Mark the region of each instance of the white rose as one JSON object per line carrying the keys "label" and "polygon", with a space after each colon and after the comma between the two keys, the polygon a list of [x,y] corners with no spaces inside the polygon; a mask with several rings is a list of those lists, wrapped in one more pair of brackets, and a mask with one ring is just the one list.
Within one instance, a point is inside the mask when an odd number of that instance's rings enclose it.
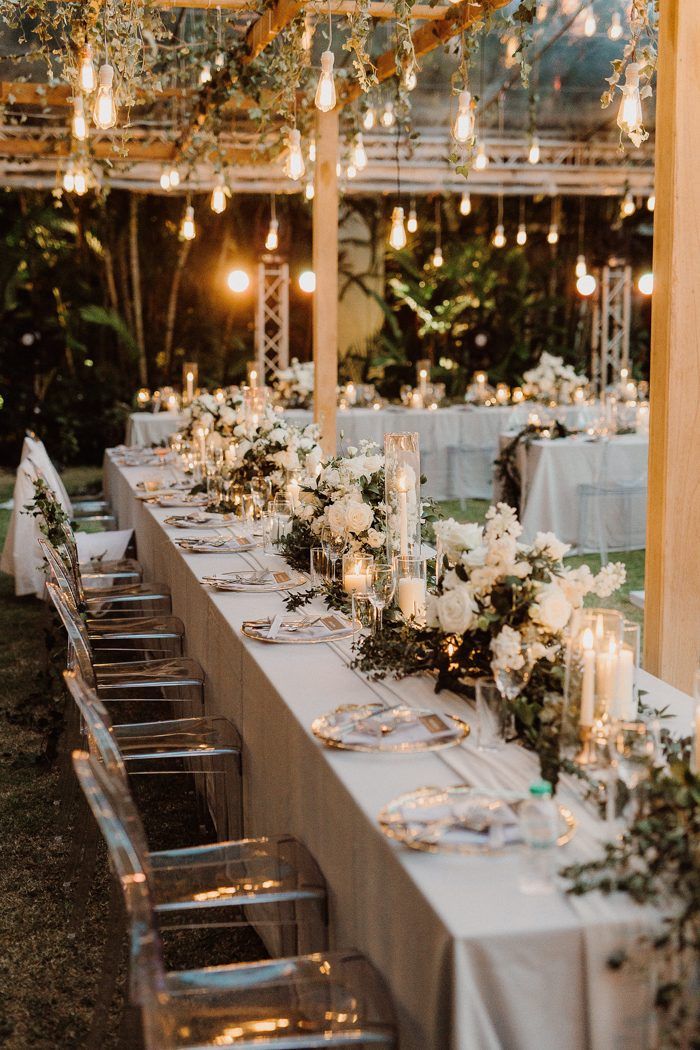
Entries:
{"label": "white rose", "polygon": [[236,412],[231,407],[224,405],[220,408],[219,415],[220,421],[227,426],[233,425],[236,421]]}
{"label": "white rose", "polygon": [[215,417],[210,412],[202,412],[199,418],[201,425],[209,428],[213,425],[215,421]]}
{"label": "white rose", "polygon": [[276,443],[283,444],[286,438],[286,433],[284,429],[280,427],[276,427],[271,430],[268,436],[269,440]]}
{"label": "white rose", "polygon": [[342,502],[336,502],[327,509],[326,514],[329,526],[335,534],[343,533],[346,529],[346,521],[345,508]]}
{"label": "white rose", "polygon": [[493,657],[491,664],[493,670],[517,671],[524,666],[525,660],[522,650],[522,639],[520,633],[506,624],[501,630],[497,636],[491,640],[490,647]]}
{"label": "white rose", "polygon": [[374,549],[379,549],[384,545],[385,539],[384,535],[373,528],[368,529],[367,543]]}
{"label": "white rose", "polygon": [[366,530],[371,526],[373,519],[373,512],[371,507],[367,503],[351,501],[347,504],[346,511],[346,522],[348,530],[357,534]]}
{"label": "white rose", "polygon": [[534,539],[533,548],[535,551],[540,552],[556,560],[560,560],[567,554],[570,549],[570,545],[559,540],[553,532],[538,532]]}
{"label": "white rose", "polygon": [[542,587],[538,595],[536,603],[530,608],[530,616],[532,620],[552,632],[558,632],[564,629],[570,618],[572,611],[572,606],[557,583],[548,583]]}
{"label": "white rose", "polygon": [[475,619],[476,607],[469,589],[465,586],[460,586],[443,594],[437,601],[437,615],[440,626],[445,633],[464,634],[472,625]]}

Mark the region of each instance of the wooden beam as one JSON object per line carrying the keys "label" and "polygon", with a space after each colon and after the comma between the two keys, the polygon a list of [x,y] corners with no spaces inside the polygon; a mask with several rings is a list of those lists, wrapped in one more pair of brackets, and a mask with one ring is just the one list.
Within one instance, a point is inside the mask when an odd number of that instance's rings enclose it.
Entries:
{"label": "wooden beam", "polygon": [[336,450],[336,422],[338,355],[338,220],[339,204],[336,168],[338,155],[339,117],[337,108],[329,113],[316,112],[316,154],[313,208],[313,240],[312,255],[316,284],[313,303],[313,358],[315,367],[314,384],[314,420],[320,424],[322,432],[321,443],[326,454],[334,455]]}
{"label": "wooden beam", "polygon": [[[412,35],[414,51],[418,58],[434,50],[465,29],[484,18],[489,12],[507,6],[512,0],[485,0],[484,5],[477,7],[472,4],[462,4],[458,6],[445,17],[422,26]],[[375,62],[377,78],[380,83],[392,77],[397,71],[394,49],[390,49],[381,54]],[[353,101],[361,95],[362,91],[359,81],[355,80],[348,85],[339,101],[341,107]]]}
{"label": "wooden beam", "polygon": [[651,415],[645,601],[645,669],[685,692],[690,692],[700,648],[700,558],[697,553],[700,534],[700,471],[696,454],[700,445],[700,229],[700,110],[696,102],[700,95],[700,24],[696,0],[677,0],[660,4],[660,32],[656,116],[656,202],[653,269],[655,283],[652,312]]}
{"label": "wooden beam", "polygon": [[[212,11],[218,8],[226,12],[251,12],[250,0],[220,0],[215,4],[210,0],[155,0],[152,6],[161,10],[175,10],[183,8]],[[441,20],[452,9],[452,5],[438,5],[432,6],[426,3],[415,3],[410,11],[413,20]],[[370,0],[368,14],[373,18],[381,20],[396,19],[396,10],[393,4],[384,0]],[[354,13],[356,6],[356,0],[332,0],[330,5],[332,14],[340,16]],[[327,14],[328,5],[324,5],[318,16],[322,18]],[[457,0],[463,4],[467,0]]]}
{"label": "wooden beam", "polygon": [[245,51],[243,55],[243,64],[248,64],[254,60],[296,16],[300,12],[304,9],[305,3],[301,0],[277,0],[274,4],[263,13],[250,27],[246,33],[245,40]]}
{"label": "wooden beam", "polygon": [[[28,105],[57,108],[72,106],[73,90],[69,84],[58,84],[52,85],[42,82],[1,81],[0,86],[0,104],[24,106]],[[175,88],[165,88],[157,92],[148,92],[142,89],[136,91],[137,98],[136,105],[155,105],[161,100],[176,97],[182,97],[194,93]]]}

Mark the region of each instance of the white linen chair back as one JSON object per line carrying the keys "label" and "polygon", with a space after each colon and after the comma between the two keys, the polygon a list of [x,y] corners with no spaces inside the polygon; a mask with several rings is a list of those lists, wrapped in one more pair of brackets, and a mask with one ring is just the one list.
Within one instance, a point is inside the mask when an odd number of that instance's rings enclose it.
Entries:
{"label": "white linen chair back", "polygon": [[34,496],[34,481],[44,476],[30,455],[25,455],[17,471],[13,496],[13,509],[0,564],[0,570],[14,577],[16,596],[35,595],[39,598],[43,597],[45,579],[42,558],[38,543],[41,534],[37,519],[31,514],[26,513],[24,508],[31,502]]}

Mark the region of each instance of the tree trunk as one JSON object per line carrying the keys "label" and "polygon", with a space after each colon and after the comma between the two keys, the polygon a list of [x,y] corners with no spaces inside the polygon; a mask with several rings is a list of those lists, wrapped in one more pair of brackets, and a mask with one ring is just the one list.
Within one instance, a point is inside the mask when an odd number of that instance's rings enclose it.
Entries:
{"label": "tree trunk", "polygon": [[163,355],[165,363],[166,374],[169,380],[172,380],[174,326],[176,317],[180,283],[191,245],[191,241],[183,240],[180,243],[171,283],[166,316],[166,323],[163,347]]}
{"label": "tree trunk", "polygon": [[129,198],[129,222],[130,262],[134,317],[134,333],[139,352],[139,379],[142,386],[148,386],[148,367],[144,342],[140,271],[138,245],[138,197],[132,193]]}

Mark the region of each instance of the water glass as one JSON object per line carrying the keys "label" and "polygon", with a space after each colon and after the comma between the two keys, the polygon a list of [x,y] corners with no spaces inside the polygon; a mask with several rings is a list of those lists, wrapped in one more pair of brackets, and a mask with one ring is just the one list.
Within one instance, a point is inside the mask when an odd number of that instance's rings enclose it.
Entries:
{"label": "water glass", "polygon": [[312,547],[310,550],[310,581],[313,588],[321,588],[328,577],[329,567],[327,555],[325,548],[321,547]]}
{"label": "water glass", "polygon": [[373,607],[368,593],[353,592],[351,596],[353,634],[353,645],[357,644],[362,636],[362,632],[372,628],[373,620]]}
{"label": "water glass", "polygon": [[396,601],[402,613],[406,619],[413,619],[419,624],[424,623],[427,603],[427,559],[401,556],[394,556],[393,565],[396,577]]}
{"label": "water glass", "polygon": [[380,633],[382,626],[383,611],[393,600],[396,587],[396,574],[393,566],[382,563],[375,563],[370,570],[368,580],[368,596],[374,611],[374,633]]}
{"label": "water glass", "polygon": [[345,535],[334,533],[332,529],[325,527],[321,533],[321,541],[326,552],[329,564],[329,580],[334,581],[337,575],[337,565],[345,551],[347,547],[347,540]]}
{"label": "water glass", "polygon": [[509,729],[511,720],[510,708],[508,702],[495,683],[492,678],[479,678],[476,683],[477,741],[478,749],[486,751],[498,750],[504,747]]}

